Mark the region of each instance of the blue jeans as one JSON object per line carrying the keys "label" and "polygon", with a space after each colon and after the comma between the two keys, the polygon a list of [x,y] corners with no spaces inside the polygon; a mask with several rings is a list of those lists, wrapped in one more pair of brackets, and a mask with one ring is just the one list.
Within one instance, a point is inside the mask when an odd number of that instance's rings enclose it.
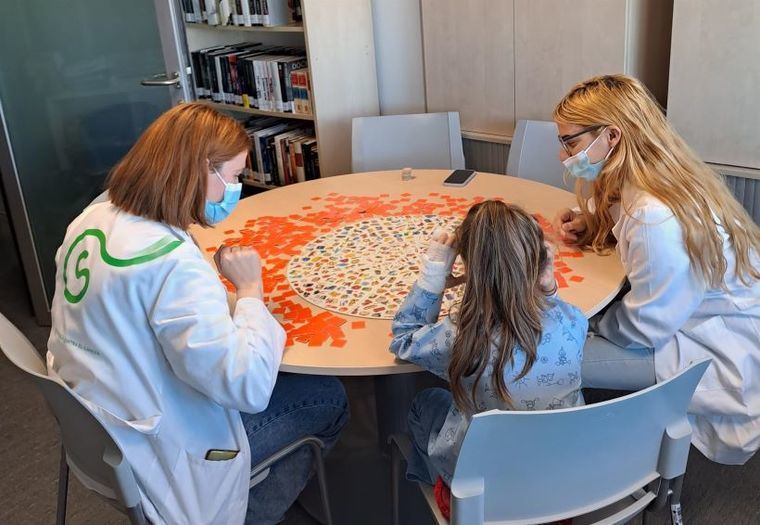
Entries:
{"label": "blue jeans", "polygon": [[[257,414],[240,413],[250,443],[252,467],[285,446],[305,436],[315,436],[322,440],[328,450],[335,444],[342,429],[348,421],[348,407],[346,394],[341,382],[336,377],[280,373],[266,410]],[[278,523],[306,485],[313,472],[310,447],[303,447],[272,466],[267,477],[250,490],[246,524],[266,525]]]}
{"label": "blue jeans", "polygon": [[408,428],[411,435],[413,446],[412,456],[408,459],[406,477],[409,480],[422,482],[433,485],[440,474],[430,460],[428,453],[428,445],[431,435],[437,436],[444,424],[450,408],[453,403],[453,397],[450,391],[442,388],[429,388],[418,393],[414,399],[408,415]]}
{"label": "blue jeans", "polygon": [[620,347],[601,336],[590,333],[584,346],[581,377],[583,388],[611,389],[616,390],[637,391],[648,387],[656,383],[653,349],[648,348],[628,349]]}

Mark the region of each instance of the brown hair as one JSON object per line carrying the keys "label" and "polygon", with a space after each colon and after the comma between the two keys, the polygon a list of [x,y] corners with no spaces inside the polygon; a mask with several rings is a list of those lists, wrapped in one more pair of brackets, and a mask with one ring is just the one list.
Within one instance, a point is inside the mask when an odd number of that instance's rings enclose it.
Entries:
{"label": "brown hair", "polygon": [[[579,240],[579,244],[589,245],[598,253],[606,252],[616,243],[611,231],[615,221],[610,207],[620,201],[622,189],[627,183],[661,200],[673,213],[683,229],[683,240],[693,268],[701,274],[707,283],[715,287],[724,285],[727,263],[723,254],[723,241],[718,224],[724,229],[736,254],[735,274],[747,285],[753,279],[760,279],[760,271],[752,266],[751,255],[760,245],[760,229],[736,200],[721,177],[700,160],[668,123],[661,109],[648,90],[637,79],[623,75],[609,75],[595,77],[578,84],[559,102],[554,111],[554,121],[565,124],[615,126],[621,129],[621,137],[597,179],[590,185],[580,179],[575,183],[578,201],[588,223],[587,231]],[[591,213],[588,202],[593,196],[595,208]]]}
{"label": "brown hair", "polygon": [[[542,332],[542,315],[548,304],[546,295],[540,285],[541,273],[549,261],[542,231],[535,219],[519,207],[492,200],[473,205],[456,233],[456,247],[466,266],[466,279],[463,297],[454,316],[458,329],[453,345],[452,356],[448,371],[452,394],[457,407],[467,413],[474,411],[477,385],[492,358],[491,346],[497,344],[492,377],[493,386],[500,399],[512,408],[511,398],[505,383],[503,371],[507,363],[514,364],[514,354],[517,348],[525,353],[525,363],[516,380],[527,374],[536,360],[537,348]],[[475,380],[470,393],[465,392],[463,378],[475,375]]]}
{"label": "brown hair", "polygon": [[111,202],[119,208],[131,214],[185,229],[192,224],[208,225],[204,212],[208,180],[209,165],[216,167],[250,148],[249,138],[241,125],[234,119],[220,113],[206,105],[193,103],[177,105],[159,116],[139,138],[130,150],[110,172],[107,185]]}

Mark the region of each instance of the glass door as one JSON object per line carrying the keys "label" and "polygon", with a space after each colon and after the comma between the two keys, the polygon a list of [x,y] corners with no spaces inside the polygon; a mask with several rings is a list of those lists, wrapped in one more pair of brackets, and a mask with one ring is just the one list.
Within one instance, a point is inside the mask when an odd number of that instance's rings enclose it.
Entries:
{"label": "glass door", "polygon": [[55,253],[63,238],[67,225],[101,192],[109,170],[131,146],[142,131],[161,113],[188,95],[180,39],[182,34],[175,0],[68,0],[62,3],[43,0],[3,0],[0,9],[0,170],[11,222],[16,234],[36,316],[40,323],[49,323],[49,305],[54,291]]}

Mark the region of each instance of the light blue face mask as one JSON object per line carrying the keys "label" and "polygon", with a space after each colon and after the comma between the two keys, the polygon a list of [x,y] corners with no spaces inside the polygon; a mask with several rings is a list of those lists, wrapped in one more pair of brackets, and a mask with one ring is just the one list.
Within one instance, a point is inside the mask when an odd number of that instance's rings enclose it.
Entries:
{"label": "light blue face mask", "polygon": [[602,135],[603,131],[588,147],[576,154],[562,161],[563,165],[572,176],[590,181],[596,179],[602,170],[607,160],[612,152],[613,148],[610,149],[605,158],[595,163],[591,163],[588,156],[588,151]]}
{"label": "light blue face mask", "polygon": [[212,167],[217,177],[224,183],[225,187],[223,198],[220,202],[211,202],[207,200],[205,204],[205,216],[207,221],[211,224],[216,224],[222,221],[229,216],[236,206],[240,197],[242,189],[242,183],[227,183],[221,176],[216,169]]}

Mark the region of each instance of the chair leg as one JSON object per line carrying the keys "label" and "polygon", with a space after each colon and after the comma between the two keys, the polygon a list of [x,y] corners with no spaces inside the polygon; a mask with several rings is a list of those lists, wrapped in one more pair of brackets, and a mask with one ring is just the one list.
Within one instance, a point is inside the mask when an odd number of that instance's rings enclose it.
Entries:
{"label": "chair leg", "polygon": [[683,474],[673,480],[671,487],[670,501],[671,521],[672,525],[683,525],[681,506],[680,500],[683,484]]}
{"label": "chair leg", "polygon": [[66,453],[65,448],[61,444],[61,451],[59,472],[58,487],[56,525],[65,525],[66,518],[67,496],[68,484],[69,468],[66,461]]}
{"label": "chair leg", "polygon": [[392,513],[393,525],[399,525],[400,521],[399,515],[400,511],[399,490],[399,480],[401,473],[401,454],[395,442],[391,441],[391,474],[392,504]]}
{"label": "chair leg", "polygon": [[332,518],[327,483],[322,454],[322,449],[317,444],[313,443],[311,445],[314,458],[314,462],[319,486],[326,523],[326,525],[332,525]]}

